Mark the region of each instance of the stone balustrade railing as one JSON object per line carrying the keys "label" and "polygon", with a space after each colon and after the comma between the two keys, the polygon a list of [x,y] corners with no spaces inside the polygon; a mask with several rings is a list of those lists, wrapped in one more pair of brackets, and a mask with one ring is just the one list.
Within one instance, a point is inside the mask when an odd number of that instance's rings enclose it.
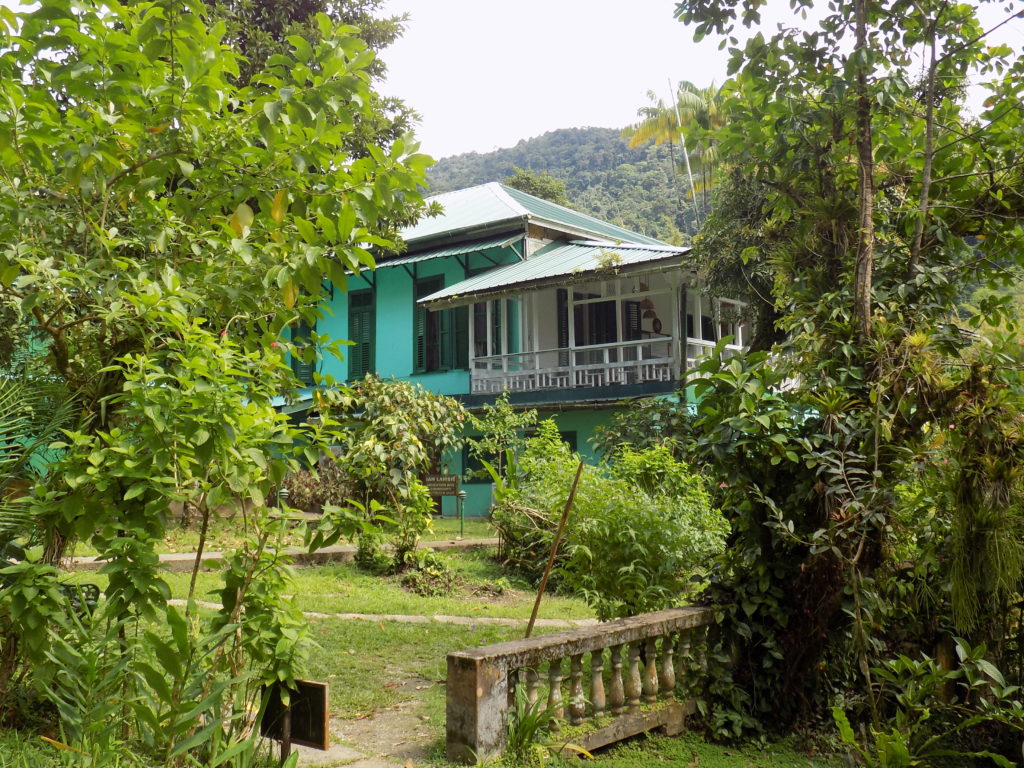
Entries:
{"label": "stone balustrade railing", "polygon": [[703,644],[707,627],[714,622],[711,608],[680,608],[640,615],[579,629],[456,652],[448,654],[447,699],[447,758],[469,764],[501,753],[504,749],[510,708],[515,706],[516,686],[525,686],[525,697],[530,706],[542,701],[557,716],[573,726],[593,724],[572,737],[571,743],[591,750],[661,726],[670,734],[680,733],[688,706],[676,696],[678,688],[693,690],[687,677],[695,662],[695,649]]}

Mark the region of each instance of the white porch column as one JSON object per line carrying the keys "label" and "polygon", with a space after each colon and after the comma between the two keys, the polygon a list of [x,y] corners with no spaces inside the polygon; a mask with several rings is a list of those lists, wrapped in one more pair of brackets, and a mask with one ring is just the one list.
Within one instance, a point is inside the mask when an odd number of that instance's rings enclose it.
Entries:
{"label": "white porch column", "polygon": [[683,368],[682,362],[685,351],[685,320],[682,316],[684,303],[681,299],[681,292],[686,290],[686,281],[680,281],[678,273],[669,273],[668,278],[670,289],[671,305],[670,330],[673,365],[673,375],[677,379],[681,376]]}

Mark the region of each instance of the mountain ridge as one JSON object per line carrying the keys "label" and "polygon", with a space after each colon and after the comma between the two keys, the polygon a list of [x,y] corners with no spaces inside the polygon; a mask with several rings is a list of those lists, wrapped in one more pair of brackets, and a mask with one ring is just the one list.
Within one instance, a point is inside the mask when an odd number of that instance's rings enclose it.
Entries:
{"label": "mountain ridge", "polygon": [[431,195],[508,178],[519,168],[538,173],[547,173],[565,183],[572,207],[620,226],[675,244],[686,244],[693,229],[692,212],[682,192],[681,179],[674,178],[669,147],[650,144],[632,149],[617,129],[585,127],[557,129],[529,139],[522,139],[513,146],[484,153],[468,152],[440,159],[427,173]]}

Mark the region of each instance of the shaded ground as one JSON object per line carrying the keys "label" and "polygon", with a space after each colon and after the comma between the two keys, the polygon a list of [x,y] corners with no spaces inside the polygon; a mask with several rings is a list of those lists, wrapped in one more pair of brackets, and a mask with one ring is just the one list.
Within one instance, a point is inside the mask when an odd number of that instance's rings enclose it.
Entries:
{"label": "shaded ground", "polygon": [[[365,718],[332,721],[332,732],[345,742],[358,745],[360,749],[373,755],[403,764],[409,759],[415,764],[420,764],[426,757],[438,735],[436,729],[431,728],[429,715],[424,714],[425,706],[422,697],[403,702]],[[422,678],[411,678],[396,686],[398,691],[414,695],[437,684]]]}

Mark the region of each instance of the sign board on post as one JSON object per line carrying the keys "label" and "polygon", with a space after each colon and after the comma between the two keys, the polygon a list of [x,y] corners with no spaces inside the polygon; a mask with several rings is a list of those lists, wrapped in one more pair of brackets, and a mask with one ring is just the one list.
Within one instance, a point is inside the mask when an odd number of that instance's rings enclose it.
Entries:
{"label": "sign board on post", "polygon": [[281,697],[283,683],[277,683],[270,688],[270,697],[260,725],[260,736],[281,741],[283,757],[290,751],[291,743],[322,750],[329,750],[329,724],[328,683],[296,680],[296,688],[289,691],[289,706],[284,706]]}
{"label": "sign board on post", "polygon": [[428,474],[423,477],[423,481],[431,496],[454,496],[458,495],[460,476],[458,475],[434,474]]}

